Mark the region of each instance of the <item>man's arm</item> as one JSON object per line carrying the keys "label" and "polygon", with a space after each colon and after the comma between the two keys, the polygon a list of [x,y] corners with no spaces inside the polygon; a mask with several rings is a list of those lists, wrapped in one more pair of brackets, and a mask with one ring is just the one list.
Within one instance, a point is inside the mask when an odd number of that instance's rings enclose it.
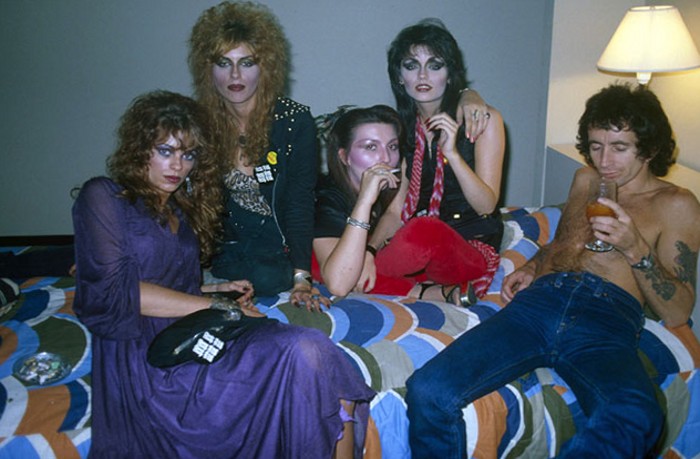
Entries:
{"label": "man's arm", "polygon": [[[680,196],[666,209],[670,210],[670,215],[664,217],[664,227],[654,248],[645,243],[639,244],[625,255],[630,263],[639,267],[631,269],[648,306],[670,327],[682,325],[689,319],[695,301],[698,252],[700,244],[700,206],[695,198],[691,196]],[[643,257],[648,257],[646,263],[640,263]]]}
{"label": "man's arm", "polygon": [[534,279],[538,270],[539,264],[549,246],[542,246],[535,255],[522,266],[504,278],[502,285],[501,296],[502,301],[506,304],[510,302],[516,293],[528,287]]}
{"label": "man's arm", "polygon": [[646,304],[670,327],[678,326],[686,323],[691,314],[695,299],[696,289],[695,285],[698,250],[693,251],[683,240],[677,240],[673,260],[668,270],[669,263],[660,261],[664,258],[654,250],[649,249],[649,254],[636,263],[633,272],[644,297]]}
{"label": "man's arm", "polygon": [[646,303],[669,327],[680,326],[688,321],[695,301],[698,249],[700,245],[700,205],[695,197],[687,190],[675,189],[669,196],[665,196],[656,208],[663,209],[658,221],[662,226],[656,244],[651,244],[643,239],[639,231],[623,209],[618,215],[618,221],[627,226],[628,237],[620,240],[616,246],[632,267],[633,274]]}

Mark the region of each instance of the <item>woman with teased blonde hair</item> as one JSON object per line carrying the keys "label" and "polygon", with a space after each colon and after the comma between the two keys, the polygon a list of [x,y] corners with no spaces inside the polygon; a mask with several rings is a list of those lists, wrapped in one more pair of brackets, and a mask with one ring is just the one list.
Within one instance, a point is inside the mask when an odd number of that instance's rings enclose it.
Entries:
{"label": "woman with teased blonde hair", "polygon": [[[193,28],[190,44],[189,64],[194,80],[196,96],[215,116],[215,127],[220,141],[224,141],[226,151],[230,152],[236,149],[241,135],[245,135],[251,161],[263,160],[268,142],[269,129],[273,114],[273,109],[278,97],[284,94],[289,68],[288,44],[281,27],[272,12],[262,5],[246,2],[231,3],[225,2],[205,11]],[[250,113],[239,113],[225,95],[221,94],[212,75],[212,65],[226,68],[222,58],[225,54],[242,44],[253,53],[256,66],[260,68]],[[235,165],[233,154],[225,157]]]}
{"label": "woman with teased blonde hair", "polygon": [[273,13],[265,6],[249,2],[224,2],[205,11],[194,26],[191,36],[189,62],[198,99],[212,114],[216,139],[223,155],[224,179],[228,191],[224,242],[219,253],[213,260],[211,273],[215,278],[230,279],[247,278],[252,281],[258,295],[269,296],[291,289],[291,302],[317,311],[326,301],[311,284],[310,279],[314,208],[314,191],[317,173],[317,147],[315,126],[309,108],[283,96],[289,69],[288,44],[281,27]]}

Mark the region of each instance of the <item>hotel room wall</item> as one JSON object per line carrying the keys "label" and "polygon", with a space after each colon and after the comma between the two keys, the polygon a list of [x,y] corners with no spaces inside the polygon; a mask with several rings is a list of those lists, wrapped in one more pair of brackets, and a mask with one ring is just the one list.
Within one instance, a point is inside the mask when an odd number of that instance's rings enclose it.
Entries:
{"label": "hotel room wall", "polygon": [[[617,81],[636,83],[634,74],[611,74],[599,72],[596,68],[596,63],[625,13],[630,7],[648,4],[671,4],[679,9],[697,46],[700,46],[700,3],[696,0],[641,1],[625,0],[592,0],[585,2],[586,8],[577,0],[557,0],[555,4],[546,135],[548,145],[574,143],[578,119],[583,111],[586,99],[601,88]],[[659,97],[672,124],[678,145],[678,163],[700,172],[700,69],[683,72],[663,74],[653,74],[649,86]]]}
{"label": "hotel room wall", "polygon": [[[216,0],[125,0],[117,2],[81,0],[29,0],[25,1],[0,1],[0,48],[2,59],[0,74],[0,206],[0,236],[62,234],[72,233],[70,190],[90,177],[105,173],[105,159],[114,147],[114,130],[119,117],[131,99],[142,92],[159,88],[191,93],[190,78],[186,63],[188,33],[199,14]],[[393,103],[386,73],[386,51],[390,41],[401,28],[427,16],[441,17],[463,46],[470,79],[484,97],[503,112],[509,133],[509,173],[506,177],[504,203],[533,204],[540,198],[545,124],[553,0],[530,0],[521,3],[508,0],[447,0],[439,2],[400,0],[339,2],[330,0],[265,0],[278,16],[291,43],[293,68],[290,95],[311,107],[314,114],[326,113],[341,104]]]}

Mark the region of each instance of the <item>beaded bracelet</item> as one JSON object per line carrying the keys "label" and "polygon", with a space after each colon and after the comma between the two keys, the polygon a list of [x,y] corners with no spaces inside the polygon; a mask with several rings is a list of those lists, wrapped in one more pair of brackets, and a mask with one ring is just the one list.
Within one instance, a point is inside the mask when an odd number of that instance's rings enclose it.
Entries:
{"label": "beaded bracelet", "polygon": [[369,223],[360,221],[351,217],[348,217],[346,221],[347,224],[353,226],[369,231],[371,227]]}

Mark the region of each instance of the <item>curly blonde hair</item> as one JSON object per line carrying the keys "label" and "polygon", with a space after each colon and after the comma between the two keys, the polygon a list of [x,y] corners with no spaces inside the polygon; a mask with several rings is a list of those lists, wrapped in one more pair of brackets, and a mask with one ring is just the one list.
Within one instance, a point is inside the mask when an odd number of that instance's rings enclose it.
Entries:
{"label": "curly blonde hair", "polygon": [[269,131],[276,99],[284,93],[289,73],[289,46],[279,21],[267,6],[250,2],[231,2],[225,1],[202,12],[192,31],[188,60],[197,99],[211,112],[214,125],[214,133],[222,149],[227,166],[234,166],[232,155],[236,149],[240,132],[223,99],[215,87],[212,78],[212,67],[223,54],[243,44],[249,45],[261,72],[255,98],[256,103],[247,125],[245,153],[248,161],[255,165],[260,164],[266,153]]}
{"label": "curly blonde hair", "polygon": [[[164,91],[153,91],[135,98],[122,117],[118,131],[118,141],[116,151],[108,158],[108,169],[111,177],[124,188],[122,195],[132,203],[140,199],[155,218],[164,225],[177,207],[181,210],[197,236],[200,244],[200,259],[205,266],[213,255],[222,234],[221,215],[223,211],[223,195],[218,154],[211,141],[211,125],[207,111],[191,98],[176,93]],[[160,196],[148,179],[148,169],[154,146],[167,140],[170,135],[179,140],[181,149],[196,150],[195,164],[188,176],[189,186],[183,185],[176,190],[165,207],[161,206]]]}

